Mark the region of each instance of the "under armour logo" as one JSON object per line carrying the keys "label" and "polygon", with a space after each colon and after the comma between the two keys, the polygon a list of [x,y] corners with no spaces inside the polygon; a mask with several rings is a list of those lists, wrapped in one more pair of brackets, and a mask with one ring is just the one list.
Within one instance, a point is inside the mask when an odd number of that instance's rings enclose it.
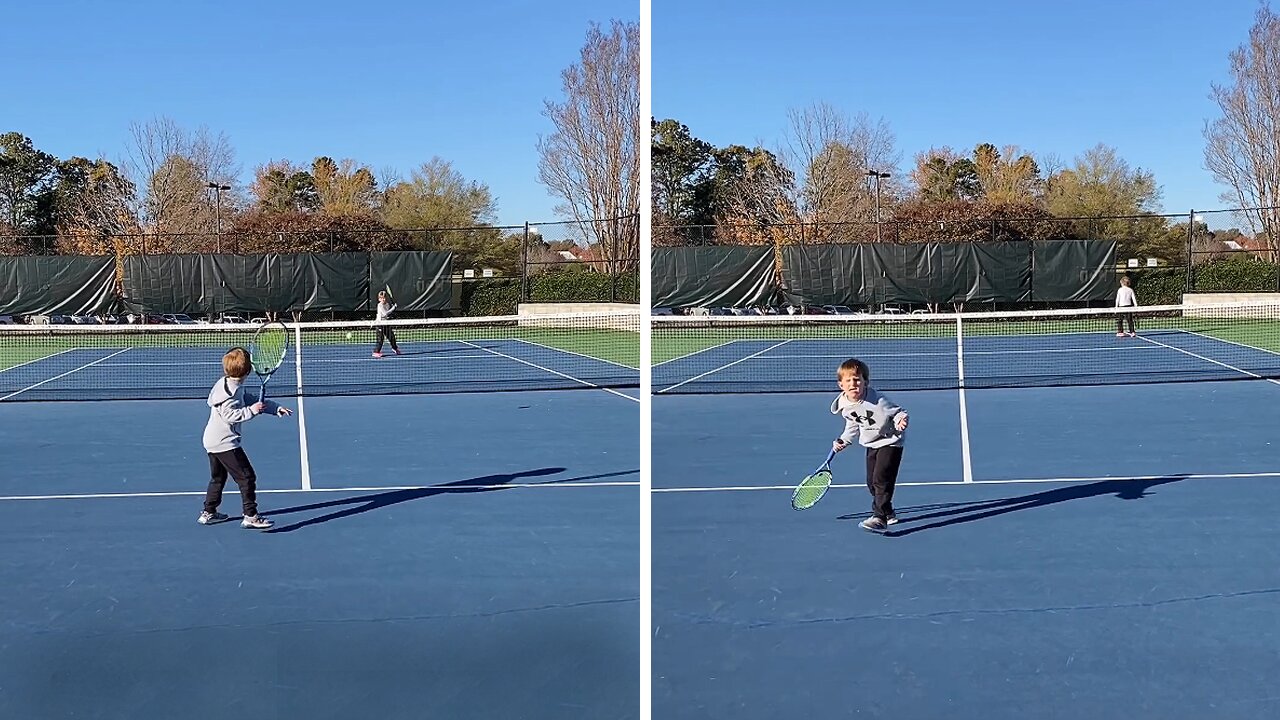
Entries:
{"label": "under armour logo", "polygon": [[851,421],[860,426],[864,425],[870,428],[875,427],[876,423],[874,419],[874,412],[867,409],[865,417],[860,416],[856,410],[852,410],[846,414],[846,418]]}

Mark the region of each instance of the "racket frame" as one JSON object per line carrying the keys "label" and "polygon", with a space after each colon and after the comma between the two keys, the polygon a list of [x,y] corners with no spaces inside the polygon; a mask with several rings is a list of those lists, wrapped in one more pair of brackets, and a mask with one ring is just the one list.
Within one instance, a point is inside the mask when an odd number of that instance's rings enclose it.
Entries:
{"label": "racket frame", "polygon": [[[260,379],[260,389],[259,402],[266,402],[266,387],[271,377],[283,364],[288,355],[289,339],[289,329],[281,320],[267,321],[256,329],[250,343],[250,358],[253,369]],[[268,370],[263,370],[252,360],[256,354],[254,350],[258,343],[258,339],[265,330],[278,329],[284,332],[284,349],[278,362]]]}
{"label": "racket frame", "polygon": [[836,454],[836,450],[833,448],[822,465],[818,467],[815,471],[807,476],[798,484],[793,492],[792,499],[792,507],[796,510],[802,510],[814,507],[822,498],[830,487],[831,483],[830,481],[824,486],[821,492],[811,505],[802,508],[795,503],[802,488],[804,488],[809,479],[824,471],[831,475],[830,464]]}

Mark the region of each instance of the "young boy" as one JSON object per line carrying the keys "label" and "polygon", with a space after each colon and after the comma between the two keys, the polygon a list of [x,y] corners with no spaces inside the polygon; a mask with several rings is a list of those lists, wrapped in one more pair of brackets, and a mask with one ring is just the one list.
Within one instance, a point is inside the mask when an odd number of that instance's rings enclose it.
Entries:
{"label": "young boy", "polygon": [[390,316],[397,306],[390,302],[385,291],[379,291],[376,321],[377,325],[376,330],[377,341],[375,349],[372,355],[375,358],[381,358],[384,339],[389,341],[391,347],[397,356],[401,354],[393,329],[383,324]]}
{"label": "young boy", "polygon": [[240,444],[241,438],[240,424],[264,412],[268,412],[282,417],[291,415],[292,411],[271,401],[263,402],[246,392],[242,382],[252,369],[248,354],[243,348],[235,347],[225,354],[222,361],[225,376],[213,384],[207,402],[211,412],[203,436],[203,443],[210,460],[211,475],[202,512],[198,519],[199,524],[209,525],[227,520],[229,516],[218,511],[228,473],[232,476],[240,489],[243,507],[242,527],[252,529],[264,529],[272,527],[272,522],[259,514],[256,502],[256,474]]}
{"label": "young boy", "polygon": [[865,530],[879,532],[898,522],[891,503],[903,453],[904,433],[908,424],[908,415],[903,409],[877,393],[869,384],[869,367],[858,359],[849,359],[840,365],[837,372],[838,384],[842,393],[832,402],[831,412],[846,418],[845,431],[832,444],[836,453],[850,446],[856,439],[866,449],[866,474],[868,490],[873,496],[872,515],[859,525]]}
{"label": "young boy", "polygon": [[[1136,308],[1138,304],[1135,293],[1131,287],[1131,279],[1126,275],[1121,278],[1121,285],[1118,290],[1115,303],[1117,307],[1132,307]],[[1116,337],[1124,337],[1124,324],[1127,319],[1129,337],[1136,337],[1136,328],[1133,313],[1122,313],[1117,316],[1117,326]]]}

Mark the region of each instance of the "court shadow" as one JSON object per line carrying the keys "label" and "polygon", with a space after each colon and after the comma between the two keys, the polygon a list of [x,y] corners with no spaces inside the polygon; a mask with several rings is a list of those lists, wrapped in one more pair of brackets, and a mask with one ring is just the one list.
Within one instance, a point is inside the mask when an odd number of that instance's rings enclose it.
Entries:
{"label": "court shadow", "polygon": [[[274,519],[281,515],[333,508],[343,508],[337,511],[289,524],[280,524],[264,532],[271,533],[292,532],[306,527],[336,520],[406,502],[448,493],[478,493],[512,489],[504,486],[523,478],[543,477],[565,472],[566,468],[551,467],[506,474],[497,474],[470,478],[428,487],[394,490],[266,511],[263,513]],[[616,472],[557,479],[533,484],[558,484],[638,474],[639,470]]]}
{"label": "court shadow", "polygon": [[[899,511],[900,523],[882,534],[892,537],[899,537],[958,524],[982,520],[1012,512],[1048,506],[1064,502],[1108,495],[1124,500],[1144,499],[1152,488],[1186,479],[1186,474],[1127,480],[1108,480],[1062,487],[1021,496],[982,501],[904,508]],[[867,514],[842,516],[843,520],[865,518]],[[913,514],[924,509],[924,514]]]}

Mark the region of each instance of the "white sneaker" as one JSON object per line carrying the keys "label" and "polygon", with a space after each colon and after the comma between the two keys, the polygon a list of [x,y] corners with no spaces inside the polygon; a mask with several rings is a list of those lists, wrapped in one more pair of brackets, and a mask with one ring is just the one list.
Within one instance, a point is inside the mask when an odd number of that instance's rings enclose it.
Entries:
{"label": "white sneaker", "polygon": [[863,529],[874,532],[880,532],[885,530],[887,526],[884,520],[874,516],[872,516],[864,520],[859,524]]}
{"label": "white sneaker", "polygon": [[886,522],[887,525],[894,525],[899,523],[899,520],[896,514],[892,514],[887,517]]}
{"label": "white sneaker", "polygon": [[260,515],[254,516],[245,516],[242,520],[242,527],[248,529],[266,529],[273,526],[272,521]]}
{"label": "white sneaker", "polygon": [[211,513],[203,510],[198,519],[198,523],[204,525],[209,525],[223,522],[229,519],[228,515],[218,512]]}

